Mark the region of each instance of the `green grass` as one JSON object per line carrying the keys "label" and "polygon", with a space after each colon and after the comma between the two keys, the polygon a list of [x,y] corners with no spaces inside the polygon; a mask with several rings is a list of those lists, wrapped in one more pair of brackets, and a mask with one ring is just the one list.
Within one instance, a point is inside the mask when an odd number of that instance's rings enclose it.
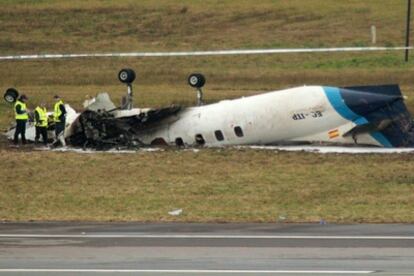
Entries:
{"label": "green grass", "polygon": [[[278,221],[280,216],[291,222],[327,220],[333,222],[414,222],[413,187],[413,155],[323,155],[304,153],[279,153],[268,151],[225,149],[207,149],[199,152],[168,150],[161,152],[142,152],[124,155],[39,152],[28,149],[10,150],[4,138],[0,139],[0,220],[127,220],[152,221]],[[405,15],[406,1],[393,0],[375,1],[298,0],[284,1],[166,1],[97,1],[22,1],[0,0],[0,55],[17,54],[194,50],[248,48],[371,46],[370,29],[372,24],[377,26],[377,46],[401,46],[404,42]],[[300,85],[313,84],[342,86],[399,83],[407,97],[406,104],[414,112],[414,59],[405,64],[402,52],[376,52],[372,53],[342,53],[162,58],[121,58],[26,61],[0,61],[0,91],[13,86],[29,96],[29,108],[46,99],[51,109],[53,94],[61,94],[65,101],[80,110],[86,96],[105,91],[118,103],[126,88],[117,81],[117,70],[127,67],[134,68],[138,75],[135,87],[137,104],[142,107],[167,105],[177,103],[188,106],[195,102],[195,94],[185,82],[190,72],[203,72],[207,78],[205,93],[207,102],[211,102]],[[0,106],[0,129],[5,130],[13,119],[12,107],[1,101]],[[183,216],[172,217],[166,213],[174,208],[184,208]]]}
{"label": "green grass", "polygon": [[[5,52],[70,51],[122,50],[192,49],[228,48],[244,46],[259,47],[272,45],[281,46],[311,46],[364,45],[370,43],[370,25],[378,25],[378,44],[398,45],[404,42],[404,21],[406,2],[397,0],[374,1],[343,1],[327,0],[259,1],[254,3],[250,1],[158,1],[96,1],[23,1],[22,3],[14,1],[1,1],[2,13],[1,49]],[[31,41],[28,36],[38,39]]]}
{"label": "green grass", "polygon": [[[366,155],[362,156],[344,155],[325,155],[286,153],[241,149],[206,149],[199,152],[170,150],[159,152],[142,152],[134,154],[89,154],[34,152],[2,152],[0,174],[5,176],[0,197],[0,218],[8,220],[92,220],[177,221],[241,221],[274,222],[282,220],[292,222],[327,220],[331,222],[413,222],[412,202],[414,198],[414,177],[412,173],[414,166],[414,155]],[[181,207],[184,211],[180,217],[169,216],[168,211]],[[369,164],[361,167],[361,163]]]}

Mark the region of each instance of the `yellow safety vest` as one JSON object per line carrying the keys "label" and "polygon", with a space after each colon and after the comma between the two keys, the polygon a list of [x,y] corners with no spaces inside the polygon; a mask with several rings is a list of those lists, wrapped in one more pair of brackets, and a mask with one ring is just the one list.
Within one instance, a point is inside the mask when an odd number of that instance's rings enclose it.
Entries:
{"label": "yellow safety vest", "polygon": [[61,100],[57,102],[56,102],[54,106],[54,121],[56,122],[60,122],[60,121],[59,117],[63,114],[62,113],[60,109],[60,106],[63,105],[63,101]]}
{"label": "yellow safety vest", "polygon": [[43,108],[39,106],[34,110],[38,113],[39,117],[39,121],[37,121],[35,122],[35,126],[42,127],[47,127],[48,125],[48,119],[47,112],[46,108]]}
{"label": "yellow safety vest", "polygon": [[28,114],[26,112],[22,114],[18,114],[16,110],[17,106],[20,106],[20,110],[22,111],[26,111],[26,104],[18,100],[17,100],[14,106],[15,115],[15,119],[18,120],[28,120]]}

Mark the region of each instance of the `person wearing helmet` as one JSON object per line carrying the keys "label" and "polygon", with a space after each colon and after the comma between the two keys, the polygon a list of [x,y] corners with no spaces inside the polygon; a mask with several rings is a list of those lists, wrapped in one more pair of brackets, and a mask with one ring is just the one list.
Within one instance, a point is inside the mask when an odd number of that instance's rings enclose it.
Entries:
{"label": "person wearing helmet", "polygon": [[14,111],[15,115],[16,125],[13,142],[16,146],[18,143],[18,139],[19,135],[21,136],[22,144],[26,144],[26,139],[25,135],[26,129],[26,124],[29,118],[28,111],[26,106],[26,102],[28,99],[26,95],[22,94],[17,100],[14,106]]}

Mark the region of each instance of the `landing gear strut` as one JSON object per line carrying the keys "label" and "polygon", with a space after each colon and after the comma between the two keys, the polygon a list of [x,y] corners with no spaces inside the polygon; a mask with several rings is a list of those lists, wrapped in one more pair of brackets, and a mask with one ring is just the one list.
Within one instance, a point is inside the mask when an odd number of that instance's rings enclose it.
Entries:
{"label": "landing gear strut", "polygon": [[126,68],[119,71],[118,76],[118,78],[121,82],[126,84],[128,89],[126,98],[122,105],[122,109],[132,109],[133,107],[133,97],[132,82],[135,80],[136,76],[135,72],[131,69]]}

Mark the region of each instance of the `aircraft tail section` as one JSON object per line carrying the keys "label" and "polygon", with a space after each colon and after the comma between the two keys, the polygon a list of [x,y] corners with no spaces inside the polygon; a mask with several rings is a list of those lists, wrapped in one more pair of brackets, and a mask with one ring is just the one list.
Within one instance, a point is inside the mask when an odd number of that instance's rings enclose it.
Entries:
{"label": "aircraft tail section", "polygon": [[359,134],[368,133],[380,144],[384,147],[414,147],[414,123],[411,115],[404,103],[404,98],[398,85],[380,85],[376,86],[357,86],[340,88],[332,87],[324,87],[325,93],[331,104],[340,115],[344,118],[355,123],[357,126],[345,135],[352,135],[355,139]]}
{"label": "aircraft tail section", "polygon": [[[368,124],[376,127],[371,130],[371,135],[379,141],[383,146],[390,147],[414,147],[414,122],[412,116],[406,107],[401,91],[398,85],[380,85],[378,86],[364,86],[340,88],[340,94],[348,108],[365,119],[364,124]],[[365,128],[359,126],[359,131]]]}

